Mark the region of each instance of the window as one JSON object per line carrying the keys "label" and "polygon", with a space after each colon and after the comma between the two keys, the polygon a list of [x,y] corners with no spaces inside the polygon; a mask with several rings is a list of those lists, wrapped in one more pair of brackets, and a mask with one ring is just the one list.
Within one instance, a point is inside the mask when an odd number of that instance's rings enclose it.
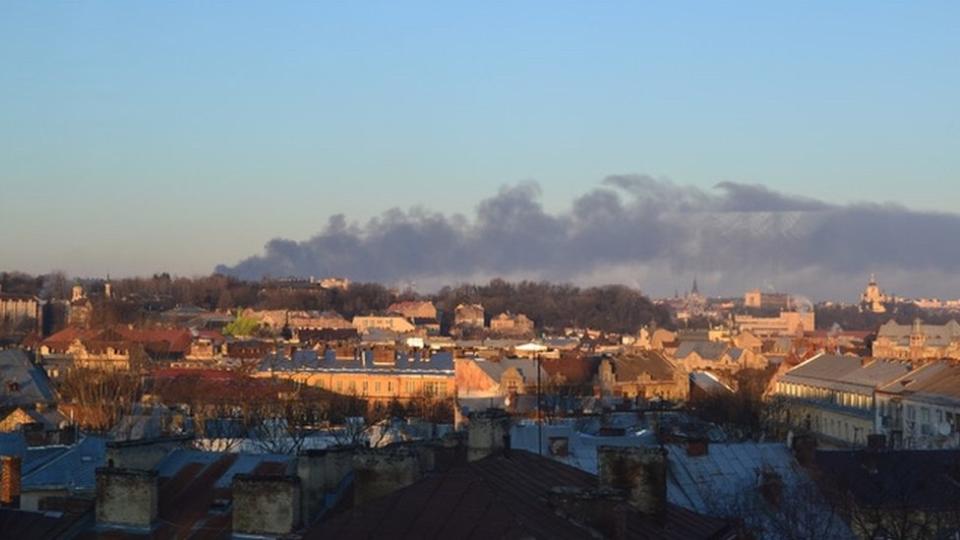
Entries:
{"label": "window", "polygon": [[374,389],[375,393],[379,394],[381,390],[381,383],[380,381],[376,381],[374,384]]}

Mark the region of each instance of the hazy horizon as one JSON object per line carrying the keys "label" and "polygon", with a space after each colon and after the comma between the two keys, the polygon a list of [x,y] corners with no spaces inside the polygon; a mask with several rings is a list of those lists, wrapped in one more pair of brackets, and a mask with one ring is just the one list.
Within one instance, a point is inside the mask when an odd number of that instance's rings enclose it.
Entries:
{"label": "hazy horizon", "polygon": [[[256,3],[56,4],[17,1],[0,4],[0,63],[0,195],[7,204],[0,216],[0,268],[40,274],[56,269],[83,276],[172,274],[203,275],[218,267],[249,277],[265,270],[419,283],[419,287],[499,276],[593,283],[619,282],[662,296],[686,289],[696,274],[705,290],[726,295],[754,287],[776,288],[815,298],[853,299],[873,272],[888,291],[911,296],[960,297],[960,262],[952,240],[960,231],[960,102],[955,95],[960,83],[960,4],[951,1],[898,4],[813,2],[794,6],[745,1],[736,5],[531,2],[458,6],[424,2],[353,5],[306,4],[270,10]],[[610,183],[609,178],[653,178],[653,184]]]}

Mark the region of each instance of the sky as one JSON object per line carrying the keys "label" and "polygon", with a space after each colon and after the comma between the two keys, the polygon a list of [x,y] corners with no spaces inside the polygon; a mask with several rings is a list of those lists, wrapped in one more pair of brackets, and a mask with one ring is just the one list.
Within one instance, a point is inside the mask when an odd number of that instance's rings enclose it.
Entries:
{"label": "sky", "polygon": [[[774,192],[846,207],[860,203],[895,203],[915,213],[957,213],[960,199],[960,2],[805,2],[801,3],[611,2],[278,2],[50,3],[12,0],[0,3],[0,254],[0,269],[44,272],[58,268],[73,275],[206,274],[221,264],[230,269],[277,237],[303,243],[327,230],[329,216],[341,214],[360,227],[395,207],[476,219],[481,206],[504,191],[536,184],[536,202],[548,215],[572,216],[576,200],[609,186],[609,177],[638,175],[723,198],[719,183],[765,186]],[[919,270],[883,261],[888,272],[953,271],[944,261]],[[681,275],[712,272],[709,261],[671,271]],[[725,274],[714,272],[719,289]]]}

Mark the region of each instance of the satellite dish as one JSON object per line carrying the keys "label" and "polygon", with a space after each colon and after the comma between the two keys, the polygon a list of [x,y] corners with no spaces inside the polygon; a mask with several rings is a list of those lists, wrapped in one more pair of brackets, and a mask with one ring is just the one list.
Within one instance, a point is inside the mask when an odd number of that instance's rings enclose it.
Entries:
{"label": "satellite dish", "polygon": [[950,424],[945,422],[941,422],[938,426],[938,430],[940,435],[944,436],[948,436],[951,432],[951,428]]}

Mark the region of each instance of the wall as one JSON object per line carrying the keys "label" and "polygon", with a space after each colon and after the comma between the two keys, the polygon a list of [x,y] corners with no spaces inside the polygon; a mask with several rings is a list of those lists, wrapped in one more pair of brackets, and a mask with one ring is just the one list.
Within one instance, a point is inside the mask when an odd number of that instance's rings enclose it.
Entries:
{"label": "wall", "polygon": [[301,503],[300,499],[301,487],[300,479],[294,476],[266,476],[236,475],[232,484],[233,502],[232,516],[234,533],[280,535],[289,533],[299,527],[301,519]]}
{"label": "wall", "polygon": [[157,516],[158,506],[158,481],[156,472],[113,468],[99,468],[96,474],[97,491],[96,500],[96,521],[98,525],[115,525],[138,528],[151,528]]}

